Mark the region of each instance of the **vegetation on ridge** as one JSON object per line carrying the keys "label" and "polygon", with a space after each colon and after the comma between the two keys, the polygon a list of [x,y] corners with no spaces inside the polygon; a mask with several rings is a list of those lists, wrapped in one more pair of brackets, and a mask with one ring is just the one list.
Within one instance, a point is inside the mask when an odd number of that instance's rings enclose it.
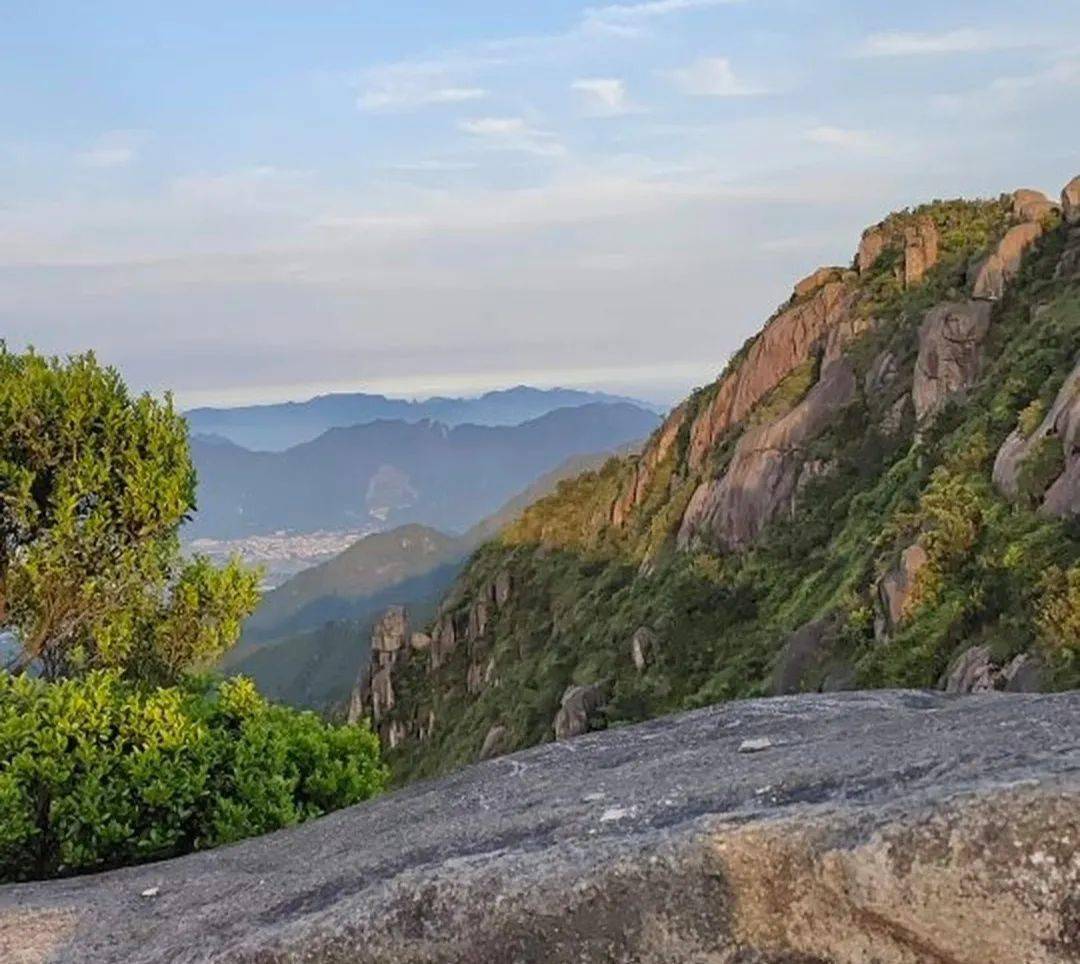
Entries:
{"label": "vegetation on ridge", "polygon": [[[509,603],[490,614],[484,638],[460,646],[435,672],[413,659],[395,677],[394,724],[435,718],[430,739],[407,739],[389,755],[398,780],[433,774],[474,760],[490,727],[505,726],[512,748],[550,740],[552,721],[569,684],[603,684],[607,706],[592,726],[617,725],[721,700],[769,694],[782,648],[795,630],[818,619],[827,623],[827,644],[805,686],[936,686],[961,650],[986,645],[998,666],[1024,653],[1037,657],[1048,688],[1079,684],[1080,534],[1076,523],[1039,514],[1030,495],[1010,503],[990,481],[994,455],[1019,422],[1029,433],[1048,409],[1080,350],[1080,285],[1054,275],[1067,232],[1054,224],[994,309],[981,375],[964,400],[952,401],[930,424],[916,427],[909,401],[920,326],[931,306],[966,299],[966,272],[1010,227],[1011,198],[986,202],[941,201],[893,216],[884,225],[895,236],[923,216],[932,218],[940,237],[939,261],[919,284],[905,285],[900,269],[903,248],[889,244],[871,270],[844,275],[859,316],[873,322],[845,351],[855,370],[858,395],[808,447],[807,457],[830,467],[806,485],[792,516],[772,522],[753,546],[735,553],[709,543],[679,550],[674,537],[697,484],[721,475],[746,425],[778,418],[797,404],[815,377],[808,365],[795,371],[715,443],[699,470],[688,463],[690,425],[715,397],[722,379],[689,397],[680,433],[623,526],[612,524],[611,507],[634,478],[637,461],[621,458],[563,484],[475,556],[442,610],[461,626],[500,573],[515,586]],[[927,552],[902,623],[883,636],[875,632],[878,586],[905,548],[916,542]],[[1024,463],[1021,490],[1040,494],[1061,469],[1060,439]],[[656,634],[656,652],[643,672],[631,660],[631,639],[641,626]],[[873,392],[864,386],[872,364],[889,351],[901,375]],[[475,660],[494,664],[494,684],[470,694],[465,677]],[[754,339],[728,365],[735,372]],[[893,432],[882,427],[899,411]]]}

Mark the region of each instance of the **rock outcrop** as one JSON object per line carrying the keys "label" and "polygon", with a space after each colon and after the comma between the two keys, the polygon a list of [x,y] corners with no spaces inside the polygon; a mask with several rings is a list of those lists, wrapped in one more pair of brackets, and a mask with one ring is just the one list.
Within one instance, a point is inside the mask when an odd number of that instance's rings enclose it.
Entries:
{"label": "rock outcrop", "polygon": [[956,660],[942,681],[942,688],[949,694],[974,694],[998,691],[1017,692],[1035,692],[1039,689],[1042,667],[1036,658],[1028,654],[1019,654],[1002,667],[995,661],[989,647],[980,644],[964,651]]}
{"label": "rock outcrop", "polygon": [[1080,362],[1078,362],[1059,391],[1051,407],[1037,428],[1027,437],[1019,427],[1007,438],[997,453],[993,470],[994,483],[1002,493],[1011,498],[1019,497],[1021,471],[1026,461],[1037,456],[1043,446],[1060,444],[1063,469],[1058,477],[1052,481],[1042,496],[1042,510],[1051,516],[1064,517],[1080,514]]}
{"label": "rock outcrop", "polygon": [[1004,236],[990,255],[973,265],[969,279],[973,298],[998,302],[1003,296],[1007,286],[1019,272],[1024,254],[1042,237],[1044,230],[1041,222],[1030,221],[1012,227]]}
{"label": "rock outcrop", "polygon": [[555,739],[561,741],[583,735],[589,731],[598,711],[602,708],[604,701],[602,686],[593,684],[582,686],[572,686],[567,689],[562,698],[560,708],[553,722]]}
{"label": "rock outcrop", "polygon": [[912,224],[906,227],[904,233],[904,285],[910,287],[922,281],[927,271],[936,265],[939,259],[939,250],[940,238],[938,230],[932,218],[924,214]]}
{"label": "rock outcrop", "polygon": [[483,761],[495,758],[506,753],[508,749],[510,736],[509,731],[503,725],[494,725],[488,732],[485,738],[479,754],[478,760]]}
{"label": "rock outcrop", "polygon": [[1062,191],[1061,202],[1064,219],[1068,225],[1080,225],[1080,175],[1070,181]]}
{"label": "rock outcrop", "polygon": [[906,618],[916,586],[918,576],[929,560],[926,550],[917,542],[903,550],[896,565],[883,575],[877,584],[878,607],[875,624],[875,636],[879,641],[887,638]]}
{"label": "rock outcrop", "polygon": [[[880,692],[737,703],[595,735],[498,759],[280,833],[180,859],[90,877],[0,888],[0,959],[21,964],[149,964],[153,962],[348,962],[352,964],[575,964],[582,961],[715,964],[931,964],[1067,964],[1080,956],[1080,695],[961,698],[914,692]],[[761,753],[738,753],[748,740],[768,745]]]}
{"label": "rock outcrop", "polygon": [[940,305],[928,311],[919,333],[919,351],[914,374],[912,396],[917,420],[921,421],[934,414],[951,399],[960,398],[973,385],[981,370],[982,346],[989,329],[992,310],[987,302],[970,301]]}
{"label": "rock outcrop", "polygon": [[1023,221],[1040,222],[1059,211],[1059,207],[1040,191],[1029,189],[1021,189],[1013,192],[1012,199],[1013,213]]}
{"label": "rock outcrop", "polygon": [[379,724],[389,711],[393,709],[396,701],[393,686],[393,670],[410,645],[409,622],[404,606],[392,606],[375,625],[372,634],[370,665],[363,668],[352,693],[347,718],[353,724],[370,715],[375,723]]}
{"label": "rock outcrop", "polygon": [[813,294],[829,283],[841,280],[844,273],[844,268],[826,266],[818,269],[795,284],[793,295],[794,299],[801,299]]}
{"label": "rock outcrop", "polygon": [[856,265],[861,274],[871,270],[889,247],[894,245],[901,250],[902,256],[897,268],[897,277],[908,287],[921,282],[927,271],[936,265],[940,256],[940,234],[932,218],[926,214],[904,219],[891,219],[869,228],[863,233],[856,258]]}
{"label": "rock outcrop", "polygon": [[638,673],[643,672],[656,660],[659,640],[657,634],[648,627],[642,626],[635,631],[631,640],[631,659]]}
{"label": "rock outcrop", "polygon": [[805,445],[822,432],[832,420],[856,395],[857,385],[852,368],[845,359],[829,366],[803,400],[785,416],[747,431],[740,440],[726,472],[720,479],[702,483],[695,492],[684,515],[678,536],[678,544],[684,548],[698,541],[712,542],[733,549],[745,546],[754,540],[769,522],[793,509],[806,456]]}

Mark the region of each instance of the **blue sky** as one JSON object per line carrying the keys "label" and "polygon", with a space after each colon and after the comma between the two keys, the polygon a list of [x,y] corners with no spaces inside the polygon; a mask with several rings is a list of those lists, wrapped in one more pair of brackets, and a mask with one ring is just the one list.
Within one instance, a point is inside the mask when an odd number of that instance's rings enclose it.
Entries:
{"label": "blue sky", "polygon": [[939,196],[991,194],[1027,185],[1053,192],[1080,169],[1080,4],[1046,0],[1036,10],[994,0],[890,3],[847,0],[630,0],[624,3],[366,2],[0,2],[0,330],[10,343],[58,353],[94,348],[139,387],[172,388],[189,403],[301,397],[323,390],[367,387],[393,394],[472,391],[519,382],[601,386],[668,400],[709,379],[804,274],[819,264],[849,261],[861,228],[897,207]]}

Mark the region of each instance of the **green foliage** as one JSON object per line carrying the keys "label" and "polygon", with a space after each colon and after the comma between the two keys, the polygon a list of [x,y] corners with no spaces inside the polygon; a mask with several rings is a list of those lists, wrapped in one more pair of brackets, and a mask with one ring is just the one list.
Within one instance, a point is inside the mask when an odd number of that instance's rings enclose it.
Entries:
{"label": "green foliage", "polygon": [[[614,461],[598,474],[573,481],[528,511],[522,523],[476,553],[446,610],[464,626],[470,602],[484,597],[497,573],[509,572],[514,588],[510,602],[493,614],[483,639],[463,641],[435,675],[413,664],[394,683],[402,720],[437,719],[432,740],[401,746],[389,756],[397,780],[431,775],[473,760],[489,727],[506,725],[515,748],[549,739],[560,696],[570,683],[602,683],[608,695],[605,725],[611,726],[720,700],[768,694],[780,650],[795,629],[813,620],[827,620],[830,642],[812,684],[934,687],[960,651],[986,643],[1000,662],[1039,646],[1057,655],[1049,685],[1064,687],[1080,684],[1080,658],[1065,657],[1078,635],[1080,543],[1078,524],[1043,517],[1031,498],[1012,505],[995,490],[991,477],[994,455],[1017,425],[1034,432],[1075,361],[1080,337],[1080,287],[1054,275],[1065,233],[1053,228],[1024,263],[1019,277],[993,311],[982,376],[962,403],[952,404],[916,433],[910,400],[920,324],[933,304],[966,298],[966,266],[988,250],[1011,224],[1009,201],[936,203],[888,218],[886,249],[870,271],[848,281],[868,331],[846,351],[864,394],[809,445],[805,456],[829,467],[802,491],[793,515],[769,526],[756,544],[737,553],[675,551],[672,544],[690,495],[701,481],[719,475],[746,424],[774,419],[799,402],[816,373],[811,363],[793,373],[707,453],[702,468],[690,468],[686,426],[664,460],[650,468],[647,484],[622,526],[610,525],[612,507],[639,473],[633,460]],[[928,553],[906,616],[882,634],[880,582],[906,548],[917,541]],[[924,214],[932,217],[941,234],[941,260],[920,284],[905,288],[900,277],[904,229]],[[1039,448],[1021,471],[1032,496],[1061,470],[1061,440]],[[631,639],[639,627],[649,627],[658,640],[655,658],[640,672],[631,660]],[[465,684],[469,666],[493,660],[499,683],[472,695]],[[897,377],[870,390],[864,377],[887,352]],[[715,382],[684,402],[688,426],[719,390]]]}
{"label": "green foliage", "polygon": [[202,559],[185,564],[180,557],[176,531],[194,507],[195,477],[189,456],[186,425],[169,400],[130,396],[116,370],[100,367],[91,353],[63,360],[10,352],[0,342],[0,628],[14,631],[23,648],[19,669],[35,661],[50,678],[106,667],[123,668],[136,676],[171,681],[183,670],[213,661],[236,639],[240,621],[255,606],[257,577],[233,564],[218,572]]}
{"label": "green foliage", "polygon": [[378,739],[365,727],[330,727],[315,716],[266,703],[246,678],[236,678],[217,684],[189,680],[179,687],[148,689],[123,681],[115,672],[94,672],[82,679],[56,682],[0,674],[0,880],[23,880],[85,872],[161,858],[219,845],[298,823],[370,797],[384,786],[386,775],[379,758]]}

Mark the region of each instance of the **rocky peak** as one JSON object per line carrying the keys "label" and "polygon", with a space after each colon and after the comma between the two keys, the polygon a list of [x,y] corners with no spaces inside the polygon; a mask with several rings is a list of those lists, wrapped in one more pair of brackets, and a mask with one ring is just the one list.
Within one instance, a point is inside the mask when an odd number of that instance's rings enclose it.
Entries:
{"label": "rocky peak", "polygon": [[869,228],[863,233],[856,259],[856,264],[861,275],[872,270],[886,250],[894,247],[901,251],[902,256],[897,268],[897,276],[908,287],[922,281],[926,273],[938,263],[940,252],[940,234],[932,217],[923,214],[915,216],[895,216]]}

